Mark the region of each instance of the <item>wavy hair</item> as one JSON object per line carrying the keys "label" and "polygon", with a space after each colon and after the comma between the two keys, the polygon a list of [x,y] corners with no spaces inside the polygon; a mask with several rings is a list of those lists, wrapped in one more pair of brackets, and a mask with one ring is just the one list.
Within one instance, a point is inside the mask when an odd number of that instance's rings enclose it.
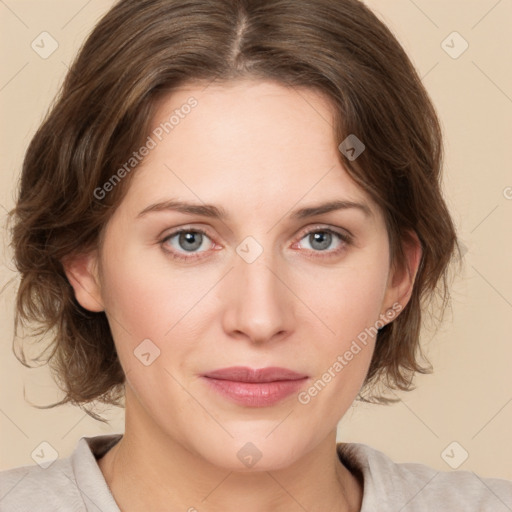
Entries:
{"label": "wavy hair", "polygon": [[[48,114],[31,141],[25,155],[15,208],[11,212],[11,242],[20,276],[15,315],[16,340],[36,336],[39,344],[48,339],[46,359],[65,398],[49,407],[72,402],[97,419],[105,421],[83,405],[96,401],[121,406],[125,379],[105,314],[87,311],[78,304],[61,262],[68,256],[98,246],[105,225],[126,192],[135,169],[101,199],[96,192],[146,139],[150,122],[159,99],[184,83],[248,79],[273,80],[291,87],[308,87],[325,95],[333,106],[335,138],[340,142],[354,133],[367,147],[355,161],[339,151],[339,158],[353,180],[369,194],[384,213],[389,239],[392,265],[404,265],[403,243],[411,230],[417,234],[423,251],[411,298],[399,316],[377,332],[376,348],[359,399],[369,402],[386,403],[394,401],[376,388],[410,390],[414,373],[432,373],[419,344],[423,316],[434,306],[440,320],[449,301],[448,269],[458,247],[455,229],[442,193],[441,178],[443,151],[440,123],[426,90],[406,53],[388,28],[359,0],[120,0],[99,21],[77,55]],[[24,350],[15,356],[28,367]]]}

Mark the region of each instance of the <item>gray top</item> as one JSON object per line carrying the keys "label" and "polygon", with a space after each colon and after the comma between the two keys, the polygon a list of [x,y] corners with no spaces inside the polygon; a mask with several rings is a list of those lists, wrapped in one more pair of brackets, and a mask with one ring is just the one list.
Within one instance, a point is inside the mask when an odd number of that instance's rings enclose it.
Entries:
{"label": "gray top", "polygon": [[[359,443],[338,443],[337,450],[341,461],[349,468],[363,477],[364,491],[361,512],[430,512],[434,511],[495,512],[512,512],[512,481],[493,478],[482,478],[469,471],[438,471],[426,465],[414,463],[396,463],[383,453],[365,444]],[[38,465],[18,467],[0,472],[0,512],[120,512],[96,461],[121,439],[122,433],[90,437],[82,437],[71,456],[56,460],[44,469]]]}

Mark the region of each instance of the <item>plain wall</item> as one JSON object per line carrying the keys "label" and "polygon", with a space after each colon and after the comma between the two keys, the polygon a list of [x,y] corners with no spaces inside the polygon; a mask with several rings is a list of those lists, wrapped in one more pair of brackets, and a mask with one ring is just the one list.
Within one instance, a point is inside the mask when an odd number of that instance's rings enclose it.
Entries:
{"label": "plain wall", "polygon": [[[465,450],[469,456],[457,469],[473,471],[483,476],[512,479],[512,371],[512,337],[510,328],[512,313],[512,170],[509,156],[512,119],[511,2],[491,0],[367,0],[367,4],[389,25],[412,59],[439,113],[445,136],[445,194],[464,245],[464,271],[456,278],[452,290],[453,303],[439,332],[433,337],[427,331],[423,337],[424,349],[434,367],[434,374],[416,377],[417,390],[398,394],[402,401],[392,406],[354,404],[339,424],[338,441],[366,443],[385,452],[397,462],[420,462],[442,470],[452,471],[446,460],[462,460]],[[58,89],[69,64],[92,27],[113,2],[96,0],[12,0],[0,3],[1,42],[0,97],[1,119],[0,212],[4,226],[6,211],[12,208],[24,151]],[[12,351],[14,299],[17,282],[6,246],[6,234],[4,230],[0,271],[0,287],[9,282],[0,296],[0,469],[34,463],[30,454],[43,441],[49,442],[63,458],[70,454],[81,436],[123,431],[123,410],[109,410],[110,426],[95,421],[79,409],[69,406],[45,410],[35,409],[23,398],[44,406],[62,396],[46,368],[28,369],[19,364]],[[30,47],[45,30],[58,42],[58,49],[45,60]],[[448,54],[441,43],[454,55],[462,48],[463,41],[451,33],[457,31],[470,46],[456,59]],[[454,440],[458,443],[444,451]]]}

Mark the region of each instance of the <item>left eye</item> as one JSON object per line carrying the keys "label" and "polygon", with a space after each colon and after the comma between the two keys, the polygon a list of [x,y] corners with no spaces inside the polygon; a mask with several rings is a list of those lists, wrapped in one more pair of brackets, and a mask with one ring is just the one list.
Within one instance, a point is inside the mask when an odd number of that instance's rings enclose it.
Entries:
{"label": "left eye", "polygon": [[[310,249],[316,252],[336,252],[340,247],[349,242],[348,236],[336,232],[328,229],[318,230],[310,231],[300,240],[307,240],[310,245],[307,249]],[[339,246],[332,249],[332,251],[327,251],[336,238],[340,241]]]}

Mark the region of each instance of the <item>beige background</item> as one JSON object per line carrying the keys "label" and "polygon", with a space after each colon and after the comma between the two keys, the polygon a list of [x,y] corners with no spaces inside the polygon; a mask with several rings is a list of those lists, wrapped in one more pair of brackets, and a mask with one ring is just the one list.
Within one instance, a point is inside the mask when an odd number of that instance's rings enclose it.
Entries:
{"label": "beige background", "polygon": [[[354,406],[340,423],[339,440],[363,442],[380,449],[397,461],[421,462],[441,470],[452,471],[445,459],[462,470],[474,471],[483,476],[512,479],[512,370],[512,341],[511,328],[512,306],[511,230],[512,213],[512,174],[509,154],[512,122],[512,74],[510,52],[512,45],[512,2],[508,0],[370,0],[366,1],[392,29],[410,55],[434,101],[442,121],[446,140],[445,188],[447,199],[466,249],[464,270],[453,285],[453,308],[437,336],[424,335],[424,343],[436,373],[417,377],[418,390],[400,396],[402,401],[393,406]],[[96,21],[113,3],[109,0],[7,0],[0,2],[1,41],[0,98],[1,117],[0,198],[2,221],[13,204],[14,190],[25,148],[62,81],[69,62]],[[110,410],[111,426],[100,424],[72,406],[38,411],[25,401],[23,393],[34,403],[47,404],[61,396],[45,368],[27,370],[12,355],[14,279],[0,296],[0,469],[34,463],[30,455],[43,440],[51,444],[62,458],[70,454],[80,436],[123,431],[123,410]],[[60,46],[51,56],[44,60],[30,46],[43,30],[49,32]],[[469,48],[455,60],[440,45],[455,30],[468,42]],[[14,277],[4,235],[0,272],[1,286]],[[452,37],[447,39],[453,53],[461,49],[461,40]],[[453,440],[460,444],[449,448],[443,459],[442,455]],[[470,456],[460,465],[465,450]]]}

